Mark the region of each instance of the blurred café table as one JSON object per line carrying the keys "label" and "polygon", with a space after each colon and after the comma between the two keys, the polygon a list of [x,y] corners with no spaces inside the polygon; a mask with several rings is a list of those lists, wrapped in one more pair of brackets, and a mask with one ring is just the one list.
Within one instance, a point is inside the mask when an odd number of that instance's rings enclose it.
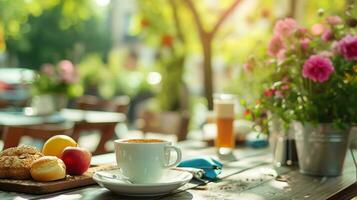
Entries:
{"label": "blurred caf\u00e9 table", "polygon": [[32,81],[35,74],[33,70],[22,68],[0,68],[0,108],[4,108],[10,106],[21,106],[25,105],[30,96],[29,83]]}
{"label": "blurred caf\u00e9 table", "polygon": [[32,115],[30,106],[26,108],[22,108],[0,109],[0,133],[4,132],[3,131],[4,127],[9,126],[27,126],[36,125],[53,124],[57,124],[65,122],[70,122],[74,123],[73,134],[70,136],[78,142],[79,139],[82,132],[94,130],[100,132],[100,137],[98,145],[93,149],[92,154],[98,154],[107,153],[106,143],[114,136],[116,124],[120,123],[125,122],[126,118],[124,114],[114,112],[100,111],[94,111],[74,109],[62,109],[61,111],[48,115]]}
{"label": "blurred caf\u00e9 table", "polygon": [[61,123],[67,121],[78,123],[80,122],[95,123],[115,123],[124,122],[126,118],[124,114],[112,112],[97,111],[93,111],[73,109],[62,109],[61,111],[48,115],[32,115],[25,109],[29,108],[22,109],[0,109],[0,126],[9,126],[32,125],[36,125],[50,123]]}
{"label": "blurred caf\u00e9 table", "polygon": [[[140,199],[164,199],[187,200],[205,199],[209,200],[218,199],[240,200],[285,199],[311,199],[315,200],[324,199],[351,199],[357,195],[356,170],[352,163],[351,155],[347,154],[344,170],[342,175],[337,177],[319,177],[307,176],[300,174],[297,167],[276,167],[272,165],[272,156],[267,148],[257,149],[242,147],[235,149],[229,160],[218,156],[214,147],[207,147],[204,142],[189,140],[187,141],[179,142],[178,145],[182,150],[184,159],[197,156],[209,156],[221,160],[224,166],[222,173],[217,181],[208,181],[202,182],[193,180],[175,191],[164,196],[139,198]],[[95,199],[103,199],[107,200],[122,199],[138,199],[133,197],[119,196],[98,185],[89,186],[43,195],[33,195],[11,192],[0,192],[0,199],[84,199],[88,200]],[[95,156],[92,159],[92,165],[109,164],[115,164],[115,155],[112,153]]]}

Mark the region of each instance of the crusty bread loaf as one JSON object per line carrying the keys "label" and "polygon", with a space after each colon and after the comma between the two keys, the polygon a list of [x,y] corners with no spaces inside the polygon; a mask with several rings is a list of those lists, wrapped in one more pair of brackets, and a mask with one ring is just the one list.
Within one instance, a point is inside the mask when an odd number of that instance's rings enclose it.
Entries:
{"label": "crusty bread loaf", "polygon": [[23,179],[31,179],[30,171],[31,165],[34,161],[43,156],[43,154],[34,147],[25,145],[23,146],[10,148],[6,149],[0,153],[0,178]]}
{"label": "crusty bread loaf", "polygon": [[5,156],[18,156],[24,154],[29,154],[34,155],[39,154],[43,156],[43,154],[35,147],[27,145],[23,145],[21,146],[8,148],[0,152],[0,157]]}
{"label": "crusty bread loaf", "polygon": [[65,178],[66,174],[66,169],[65,165],[62,160],[54,156],[45,156],[38,159],[32,163],[30,172],[33,179],[37,181],[52,181],[61,179]]}

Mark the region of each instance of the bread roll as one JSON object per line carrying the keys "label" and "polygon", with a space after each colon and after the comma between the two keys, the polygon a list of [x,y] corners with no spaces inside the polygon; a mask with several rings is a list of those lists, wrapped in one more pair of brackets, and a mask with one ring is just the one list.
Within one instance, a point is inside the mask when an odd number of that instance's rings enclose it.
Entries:
{"label": "bread roll", "polygon": [[6,149],[0,153],[0,178],[21,179],[31,179],[30,171],[31,165],[34,161],[43,156],[43,154],[38,151],[35,147],[24,145],[25,146],[14,147]]}
{"label": "bread roll", "polygon": [[65,165],[62,160],[54,156],[45,156],[38,159],[32,163],[30,172],[33,179],[37,181],[52,181],[61,179],[65,178],[66,174],[66,169]]}

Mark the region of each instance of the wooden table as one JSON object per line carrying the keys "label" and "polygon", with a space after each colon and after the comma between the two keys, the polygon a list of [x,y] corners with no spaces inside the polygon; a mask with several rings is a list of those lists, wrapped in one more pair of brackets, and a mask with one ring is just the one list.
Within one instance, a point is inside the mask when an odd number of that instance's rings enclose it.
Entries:
{"label": "wooden table", "polygon": [[[192,181],[171,194],[162,197],[146,198],[144,199],[172,199],[179,200],[202,199],[230,199],[235,200],[288,199],[311,199],[315,200],[322,199],[350,199],[357,195],[356,178],[356,172],[350,154],[347,155],[343,176],[333,178],[304,176],[299,173],[297,167],[283,167],[277,168],[271,165],[272,157],[268,149],[261,149],[241,148],[235,150],[233,155],[221,158],[225,159],[224,164],[223,172],[220,176],[220,180],[206,184]],[[115,195],[106,189],[96,185],[94,185],[53,194],[38,196],[17,193],[3,192],[0,193],[0,199],[72,199],[84,199],[88,200],[93,199],[109,200],[120,199],[134,199],[136,198]],[[187,141],[179,144],[183,151],[184,158],[207,155],[217,158],[214,148],[205,146],[202,142]],[[114,154],[106,154],[93,157],[92,164],[113,163],[115,162]],[[357,154],[357,150],[353,151]]]}

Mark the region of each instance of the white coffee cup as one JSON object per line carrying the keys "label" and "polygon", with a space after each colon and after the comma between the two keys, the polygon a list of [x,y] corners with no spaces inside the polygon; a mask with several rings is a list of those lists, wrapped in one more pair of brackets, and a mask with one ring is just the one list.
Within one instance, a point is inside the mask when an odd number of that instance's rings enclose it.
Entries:
{"label": "white coffee cup", "polygon": [[[114,141],[115,145],[115,149],[117,164],[120,169],[121,173],[128,178],[131,182],[136,183],[153,183],[158,182],[168,168],[176,166],[180,162],[182,157],[180,149],[174,146],[172,146],[170,142],[162,140],[154,139],[120,139]],[[170,164],[170,153],[173,149],[177,155],[176,161]]]}

